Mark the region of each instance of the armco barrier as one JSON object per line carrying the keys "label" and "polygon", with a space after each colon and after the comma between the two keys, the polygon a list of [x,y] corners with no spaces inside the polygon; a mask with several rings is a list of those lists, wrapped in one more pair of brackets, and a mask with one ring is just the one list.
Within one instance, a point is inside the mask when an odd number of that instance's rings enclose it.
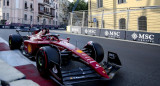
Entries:
{"label": "armco barrier", "polygon": [[70,29],[71,34],[72,33],[81,34],[81,27],[77,26],[72,26]]}
{"label": "armco barrier", "polygon": [[10,26],[8,25],[0,25],[0,28],[5,29],[10,29]]}
{"label": "armco barrier", "polygon": [[122,30],[115,30],[105,29],[101,29],[100,36],[103,37],[111,38],[120,39],[125,39],[126,31]]}
{"label": "armco barrier", "polygon": [[0,25],[0,28],[3,29],[15,29],[15,26],[9,25]]}
{"label": "armco barrier", "polygon": [[99,36],[100,36],[100,29],[96,28],[82,28],[82,34],[86,35]]}
{"label": "armco barrier", "polygon": [[160,33],[153,33],[145,32],[131,31],[126,31],[126,40],[138,41],[142,42],[153,43],[160,44]]}

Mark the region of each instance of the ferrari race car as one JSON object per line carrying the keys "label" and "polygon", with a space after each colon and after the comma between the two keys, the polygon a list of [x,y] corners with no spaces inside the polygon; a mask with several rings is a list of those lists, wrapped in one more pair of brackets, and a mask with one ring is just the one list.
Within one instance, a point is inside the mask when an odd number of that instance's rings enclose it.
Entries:
{"label": "ferrari race car", "polygon": [[[121,67],[121,63],[119,59],[117,54],[112,52],[108,52],[108,56],[107,61],[102,61],[104,58],[104,51],[101,45],[92,41],[90,41],[85,45],[83,49],[80,49],[75,46],[74,45],[69,43],[70,38],[65,39],[61,39],[60,40],[59,35],[49,33],[49,30],[45,29],[40,30],[38,29],[20,29],[16,30],[18,34],[11,34],[9,37],[9,43],[10,49],[20,49],[25,56],[29,57],[34,58],[36,62],[37,68],[41,76],[45,77],[49,77],[55,81],[60,85],[71,85],[75,83],[85,82],[89,81],[100,80],[109,80],[113,78],[115,74]],[[20,35],[20,32],[27,32],[32,34],[30,35],[24,36]]]}

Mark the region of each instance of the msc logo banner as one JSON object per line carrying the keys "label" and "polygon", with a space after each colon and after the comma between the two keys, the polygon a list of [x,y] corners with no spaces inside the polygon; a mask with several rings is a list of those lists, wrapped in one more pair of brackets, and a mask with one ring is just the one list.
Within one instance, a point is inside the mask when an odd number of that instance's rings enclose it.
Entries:
{"label": "msc logo banner", "polygon": [[96,30],[94,29],[85,29],[85,34],[96,34]]}
{"label": "msc logo banner", "polygon": [[144,42],[154,42],[154,41],[155,37],[154,39],[155,35],[151,34],[143,33],[138,33],[134,32],[131,36],[133,40],[135,40],[136,42],[136,40]]}
{"label": "msc logo banner", "polygon": [[100,32],[100,29],[96,28],[82,28],[82,34],[95,36],[99,36]]}
{"label": "msc logo banner", "polygon": [[112,31],[106,30],[105,33],[106,38],[107,37],[116,38],[120,38],[120,36],[121,32],[117,31]]}
{"label": "msc logo banner", "polygon": [[120,39],[125,39],[125,35],[126,31],[124,30],[117,30],[105,29],[101,29],[100,34],[101,37],[113,38]]}

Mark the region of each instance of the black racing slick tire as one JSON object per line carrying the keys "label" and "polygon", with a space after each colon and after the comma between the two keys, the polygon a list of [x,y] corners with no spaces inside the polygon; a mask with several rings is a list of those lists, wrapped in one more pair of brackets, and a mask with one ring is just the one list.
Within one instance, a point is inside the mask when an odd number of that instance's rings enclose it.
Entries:
{"label": "black racing slick tire", "polygon": [[41,76],[47,78],[49,76],[53,76],[56,80],[61,81],[62,79],[60,67],[60,58],[61,60],[60,54],[58,48],[57,48],[53,46],[43,46],[45,47],[41,47],[37,53],[36,58],[36,62],[37,68]]}
{"label": "black racing slick tire", "polygon": [[17,49],[21,49],[20,48],[22,44],[23,40],[21,36],[17,34],[12,34],[14,35],[10,35],[9,38],[9,46],[11,50]]}
{"label": "black racing slick tire", "polygon": [[104,59],[104,51],[102,47],[99,43],[96,43],[91,41],[89,42],[88,43],[84,48],[83,51],[84,49],[84,53],[85,52],[96,61],[99,63]]}

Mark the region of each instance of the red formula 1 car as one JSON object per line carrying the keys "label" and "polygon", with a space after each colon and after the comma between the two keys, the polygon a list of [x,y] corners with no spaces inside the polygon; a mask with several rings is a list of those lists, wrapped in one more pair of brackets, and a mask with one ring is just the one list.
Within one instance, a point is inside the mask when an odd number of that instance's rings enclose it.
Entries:
{"label": "red formula 1 car", "polygon": [[[109,80],[113,78],[115,74],[121,67],[121,63],[118,57],[118,55],[112,52],[108,52],[108,62],[102,61],[104,57],[104,52],[102,47],[100,44],[90,41],[85,45],[83,49],[80,49],[73,45],[69,43],[70,38],[64,39],[59,39],[59,35],[54,35],[48,32],[50,31],[45,29],[41,30],[35,29],[28,30],[30,29],[24,30],[19,29],[17,30],[18,34],[10,35],[9,38],[9,45],[11,49],[20,49],[24,55],[31,57],[35,57],[37,68],[40,74],[44,77],[49,77],[61,85],[71,85],[71,84],[83,82],[95,80]],[[28,36],[22,36],[21,37],[20,32],[32,32],[32,35]]]}

